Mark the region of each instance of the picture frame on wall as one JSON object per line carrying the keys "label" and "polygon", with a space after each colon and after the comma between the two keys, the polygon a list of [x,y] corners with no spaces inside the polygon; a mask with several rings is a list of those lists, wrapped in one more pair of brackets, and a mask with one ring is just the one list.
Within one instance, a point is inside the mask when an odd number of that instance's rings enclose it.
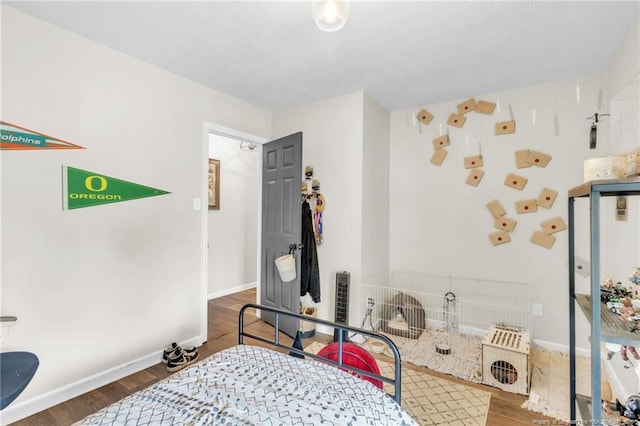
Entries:
{"label": "picture frame on wall", "polygon": [[220,210],[220,160],[210,158],[208,161],[208,206],[209,210]]}

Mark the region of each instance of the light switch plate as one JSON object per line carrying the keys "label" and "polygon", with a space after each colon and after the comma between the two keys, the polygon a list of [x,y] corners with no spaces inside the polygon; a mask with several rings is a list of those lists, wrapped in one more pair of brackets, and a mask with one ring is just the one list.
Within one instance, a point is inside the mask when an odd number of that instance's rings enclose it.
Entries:
{"label": "light switch plate", "polygon": [[539,303],[534,303],[533,306],[533,315],[537,317],[542,317],[543,315],[543,305]]}
{"label": "light switch plate", "polygon": [[575,259],[575,272],[585,278],[590,276],[591,267],[590,262],[580,256],[576,256]]}

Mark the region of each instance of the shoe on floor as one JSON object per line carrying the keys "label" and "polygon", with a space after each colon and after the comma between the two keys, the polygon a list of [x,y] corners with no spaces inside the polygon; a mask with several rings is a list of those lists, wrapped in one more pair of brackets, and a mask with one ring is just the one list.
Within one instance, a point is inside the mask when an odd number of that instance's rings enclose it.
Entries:
{"label": "shoe on floor", "polygon": [[188,354],[192,354],[196,352],[197,351],[195,347],[187,347],[183,348],[177,344],[178,343],[173,342],[163,350],[162,361],[163,364],[167,364],[168,361],[170,357],[175,351],[179,349]]}
{"label": "shoe on floor", "polygon": [[170,354],[167,363],[166,367],[168,372],[172,373],[180,370],[194,363],[198,359],[199,355],[197,351],[189,352],[183,351],[180,347]]}

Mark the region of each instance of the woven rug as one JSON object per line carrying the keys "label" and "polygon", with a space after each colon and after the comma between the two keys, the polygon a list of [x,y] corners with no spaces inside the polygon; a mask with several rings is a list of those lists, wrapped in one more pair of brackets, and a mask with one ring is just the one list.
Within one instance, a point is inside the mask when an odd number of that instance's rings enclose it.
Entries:
{"label": "woven rug", "polygon": [[[482,338],[443,332],[436,330],[431,330],[423,332],[418,339],[411,339],[383,333],[396,344],[403,360],[412,364],[424,367],[474,383],[482,383]],[[436,345],[442,343],[447,344],[451,349],[451,354],[443,355],[435,351]],[[368,340],[362,346],[371,352],[377,352]],[[385,346],[383,354],[392,358],[391,349]]]}
{"label": "woven rug", "polygon": [[[402,406],[420,425],[485,426],[489,408],[491,393],[459,384],[410,369],[402,368]],[[388,362],[377,360],[378,365],[383,375],[393,375],[394,365]],[[324,345],[314,341],[304,350],[316,354]],[[385,384],[385,391],[392,393],[393,389],[390,384]]]}
{"label": "woven rug", "polygon": [[[561,420],[564,424],[568,424],[570,416],[569,377],[569,358],[568,354],[549,350],[534,346],[532,350],[532,374],[529,399],[522,404],[523,408]],[[576,356],[576,390],[578,394],[590,396],[591,392],[590,358],[582,356]],[[616,411],[608,414],[603,412],[602,415],[603,425],[615,425],[620,424]],[[606,379],[604,363],[602,369],[603,378]]]}
{"label": "woven rug", "polygon": [[[412,339],[386,334],[396,344],[404,361],[457,377],[470,382],[482,383],[482,339],[478,337],[446,333],[435,330],[429,330],[416,339]],[[536,346],[531,346],[532,368],[529,399],[522,404],[522,408],[567,422],[570,416],[569,391],[569,363],[568,354],[549,350]],[[577,368],[576,387],[579,394],[590,396],[590,365],[588,357],[577,356]],[[438,354],[434,349],[437,343],[447,343],[451,348],[451,353],[447,355]],[[368,341],[361,345],[372,352],[377,352]],[[390,349],[386,347],[382,352],[385,356],[392,356]]]}

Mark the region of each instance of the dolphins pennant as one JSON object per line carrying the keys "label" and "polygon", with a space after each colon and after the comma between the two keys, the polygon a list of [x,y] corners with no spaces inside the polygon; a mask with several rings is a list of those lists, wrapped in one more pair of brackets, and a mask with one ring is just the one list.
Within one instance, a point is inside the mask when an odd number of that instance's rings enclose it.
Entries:
{"label": "dolphins pennant", "polygon": [[85,147],[71,143],[67,141],[6,122],[0,120],[0,150],[36,150],[59,149],[85,149]]}

